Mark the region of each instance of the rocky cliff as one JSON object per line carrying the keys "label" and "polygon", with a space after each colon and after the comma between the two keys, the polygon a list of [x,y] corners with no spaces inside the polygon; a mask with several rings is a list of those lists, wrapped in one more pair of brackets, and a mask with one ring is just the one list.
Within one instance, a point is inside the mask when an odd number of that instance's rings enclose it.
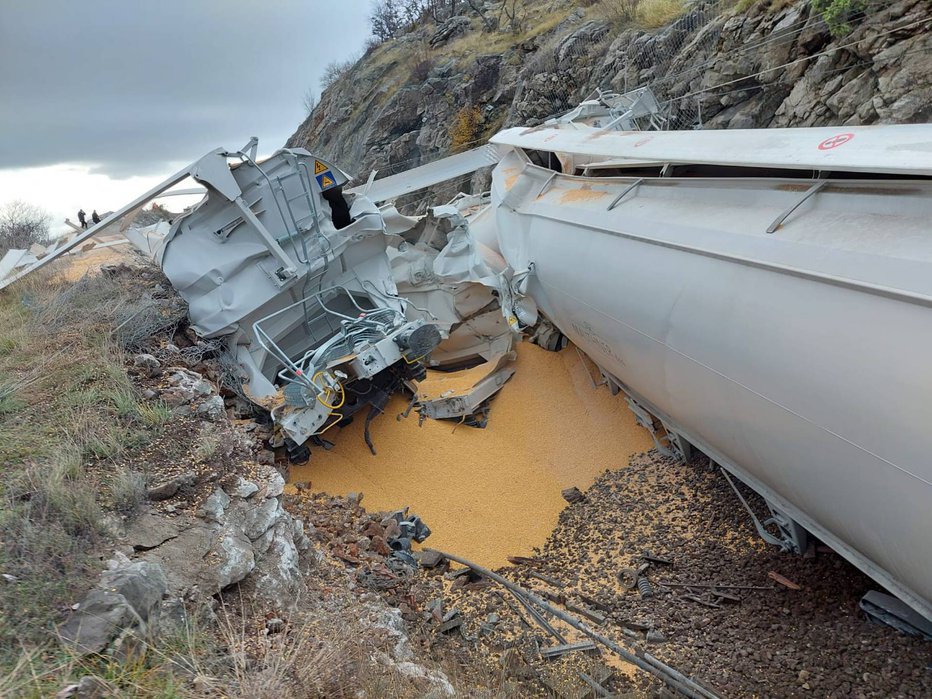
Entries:
{"label": "rocky cliff", "polygon": [[[598,89],[621,91],[649,85],[667,105],[672,127],[738,128],[924,122],[932,115],[932,38],[929,32],[931,0],[900,0],[871,4],[863,14],[851,19],[851,32],[833,35],[823,18],[805,2],[758,2],[745,9],[720,3],[696,3],[670,25],[651,31],[616,21],[606,10],[610,0],[597,2],[529,3],[522,31],[515,35],[508,26],[488,29],[477,16],[457,16],[440,23],[427,22],[371,50],[323,92],[320,102],[287,143],[328,157],[350,172],[364,177],[374,168],[382,176],[414,167],[480,142],[503,126],[538,123],[548,116],[565,111]],[[484,184],[479,178],[452,183],[435,197]]]}

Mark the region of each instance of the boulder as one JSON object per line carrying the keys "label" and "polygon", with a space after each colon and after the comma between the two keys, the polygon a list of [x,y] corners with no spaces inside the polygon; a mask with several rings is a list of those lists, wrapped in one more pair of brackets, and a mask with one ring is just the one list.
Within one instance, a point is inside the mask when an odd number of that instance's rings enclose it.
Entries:
{"label": "boulder", "polygon": [[133,626],[136,622],[136,615],[122,595],[95,589],[90,592],[66,621],[58,630],[59,637],[63,644],[81,655],[102,653],[124,629]]}
{"label": "boulder", "polygon": [[470,19],[464,16],[455,16],[444,22],[429,40],[430,47],[438,47],[446,43],[452,39],[465,33],[471,28],[471,23]]}
{"label": "boulder", "polygon": [[156,357],[150,354],[143,353],[136,355],[133,359],[133,366],[149,369],[154,369],[159,368],[161,364]]}
{"label": "boulder", "polygon": [[212,420],[217,420],[225,417],[225,404],[223,398],[218,395],[213,395],[199,405],[195,411],[197,415],[205,417]]}
{"label": "boulder", "polygon": [[174,497],[182,487],[190,486],[196,482],[196,475],[191,472],[187,472],[157,484],[147,490],[147,495],[150,500],[157,501],[165,500]]}
{"label": "boulder", "polygon": [[119,639],[129,634],[144,640],[156,630],[161,602],[169,587],[162,569],[158,564],[145,561],[130,562],[125,556],[117,556],[96,587],[92,589],[58,631],[63,644],[82,655],[104,653]]}

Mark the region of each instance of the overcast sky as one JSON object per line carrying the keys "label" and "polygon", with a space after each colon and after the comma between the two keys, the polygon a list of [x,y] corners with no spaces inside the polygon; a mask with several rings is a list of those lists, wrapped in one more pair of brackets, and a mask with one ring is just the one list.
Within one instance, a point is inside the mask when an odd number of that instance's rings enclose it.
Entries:
{"label": "overcast sky", "polygon": [[260,138],[260,152],[268,154],[280,147],[305,117],[303,98],[308,87],[318,93],[321,71],[328,62],[357,55],[368,33],[369,0],[330,2],[311,0],[0,0],[0,203],[21,198],[53,212],[56,230],[65,214],[74,218],[77,209],[112,210],[214,147],[239,148],[253,135]]}

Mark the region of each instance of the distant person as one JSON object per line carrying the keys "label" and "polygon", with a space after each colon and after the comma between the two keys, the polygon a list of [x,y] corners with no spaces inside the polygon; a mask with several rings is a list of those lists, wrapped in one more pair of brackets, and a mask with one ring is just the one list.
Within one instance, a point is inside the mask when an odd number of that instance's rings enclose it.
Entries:
{"label": "distant person", "polygon": [[88,227],[86,220],[86,214],[83,209],[80,209],[77,215],[82,228],[86,229]]}
{"label": "distant person", "polygon": [[96,210],[93,210],[92,215],[92,220],[95,225],[99,223],[100,223],[101,220]]}

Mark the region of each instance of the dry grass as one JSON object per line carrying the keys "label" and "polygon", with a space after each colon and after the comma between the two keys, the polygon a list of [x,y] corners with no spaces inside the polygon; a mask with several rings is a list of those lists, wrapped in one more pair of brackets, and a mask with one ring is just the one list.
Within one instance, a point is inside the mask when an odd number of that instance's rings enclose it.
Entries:
{"label": "dry grass", "polygon": [[[134,513],[145,500],[144,475],[119,465],[133,448],[148,441],[171,420],[171,410],[159,403],[140,403],[125,371],[123,352],[111,332],[139,292],[138,282],[102,277],[86,280],[74,288],[53,276],[31,278],[0,296],[0,541],[0,592],[0,697],[48,697],[85,676],[99,678],[109,689],[108,696],[172,698],[214,696],[287,699],[351,696],[375,686],[368,696],[420,696],[405,680],[373,667],[368,652],[359,650],[343,615],[320,613],[301,622],[296,614],[284,633],[265,635],[263,614],[221,615],[219,632],[192,624],[127,658],[73,656],[57,641],[55,627],[63,621],[71,604],[82,597],[99,577],[101,557],[112,549],[108,518]],[[211,427],[197,435],[196,459],[215,459],[226,445]]]}
{"label": "dry grass", "polygon": [[597,11],[617,29],[627,27],[635,22],[639,0],[599,0]]}
{"label": "dry grass", "polygon": [[599,0],[597,11],[617,29],[633,26],[649,29],[655,29],[668,25],[686,12],[686,5],[685,0]]}
{"label": "dry grass", "polygon": [[638,23],[645,28],[657,28],[666,26],[685,13],[686,7],[683,0],[641,0],[638,4],[636,11],[636,18]]}
{"label": "dry grass", "polygon": [[568,5],[554,10],[551,3],[526,3],[523,9],[522,24],[523,30],[516,34],[509,32],[505,26],[497,31],[489,32],[482,31],[482,24],[477,20],[471,30],[438,50],[438,55],[455,57],[461,61],[472,61],[476,56],[502,52],[507,49],[549,33],[565,20],[574,8]]}
{"label": "dry grass", "polygon": [[0,676],[5,676],[24,661],[32,674],[43,675],[42,665],[61,661],[51,650],[54,625],[63,621],[62,611],[87,589],[100,571],[96,553],[108,539],[105,511],[127,512],[135,511],[144,496],[138,475],[114,468],[113,458],[146,442],[167,417],[159,406],[142,407],[125,371],[123,351],[111,336],[119,311],[139,297],[138,282],[96,277],[72,285],[50,273],[32,275],[0,295],[0,492],[0,571],[13,578],[0,582]]}
{"label": "dry grass", "polygon": [[734,15],[746,13],[752,6],[763,1],[764,0],[735,0],[729,11]]}

